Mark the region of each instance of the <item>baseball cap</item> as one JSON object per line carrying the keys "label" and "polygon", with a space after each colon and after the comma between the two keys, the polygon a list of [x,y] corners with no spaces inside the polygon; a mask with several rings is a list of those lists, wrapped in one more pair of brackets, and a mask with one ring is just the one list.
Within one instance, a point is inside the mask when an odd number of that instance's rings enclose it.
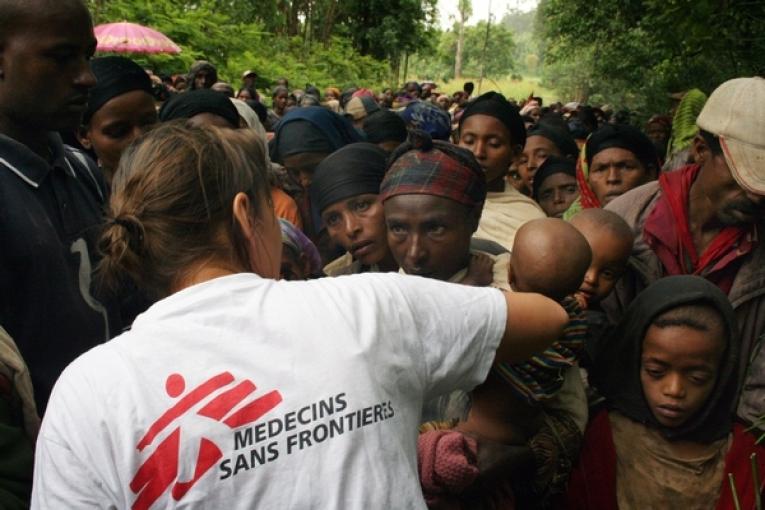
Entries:
{"label": "baseball cap", "polygon": [[718,136],[723,153],[732,175],[739,185],[747,191],[765,196],[765,79],[761,77],[734,78],[725,82],[713,91],[697,119],[697,125],[702,129]]}
{"label": "baseball cap", "polygon": [[368,96],[361,97],[354,97],[349,100],[345,108],[345,114],[355,120],[360,120],[364,118],[368,115],[380,109],[372,97]]}
{"label": "baseball cap", "polygon": [[243,79],[249,76],[257,76],[257,72],[253,70],[246,70],[242,75],[242,79]]}

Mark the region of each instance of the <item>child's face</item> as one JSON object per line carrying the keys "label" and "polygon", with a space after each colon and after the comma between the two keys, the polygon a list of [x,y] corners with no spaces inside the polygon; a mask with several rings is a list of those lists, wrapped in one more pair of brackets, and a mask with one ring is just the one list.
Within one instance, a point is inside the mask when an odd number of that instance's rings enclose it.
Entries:
{"label": "child's face", "polygon": [[584,280],[576,294],[585,299],[589,308],[597,304],[609,295],[624,272],[632,249],[632,242],[618,237],[608,229],[588,225],[586,226],[577,226],[588,242],[592,251],[592,258],[590,266],[585,274]]}
{"label": "child's face", "polygon": [[713,331],[701,331],[685,326],[671,326],[662,328],[652,325],[647,331],[643,342],[640,375],[644,396],[653,415],[661,425],[672,428],[681,426],[703,406],[714,387],[718,375],[719,367],[725,346],[724,334],[718,327]]}

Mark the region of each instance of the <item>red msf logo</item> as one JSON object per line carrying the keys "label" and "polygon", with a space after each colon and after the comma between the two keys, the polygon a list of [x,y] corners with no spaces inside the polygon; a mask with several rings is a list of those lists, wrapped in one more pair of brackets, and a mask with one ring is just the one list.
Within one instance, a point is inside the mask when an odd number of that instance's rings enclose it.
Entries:
{"label": "red msf logo", "polygon": [[[171,374],[166,381],[166,392],[170,397],[177,398],[177,402],[153,423],[136,447],[140,452],[152,444],[156,437],[179,417],[190,412],[192,408],[214,394],[195,414],[223,423],[233,429],[255,422],[281,402],[282,398],[277,389],[247,403],[232,413],[233,409],[248,398],[256,389],[255,384],[246,379],[236,384],[234,376],[228,372],[223,372],[207,380],[185,394],[185,379],[179,374]],[[138,469],[130,483],[130,488],[137,496],[131,508],[135,510],[147,510],[172,485],[171,495],[175,501],[180,501],[199,479],[222,458],[222,452],[214,442],[204,437],[200,439],[198,456],[192,479],[185,481],[178,480],[178,471],[181,428],[177,425],[172,432],[154,448],[153,452]]]}

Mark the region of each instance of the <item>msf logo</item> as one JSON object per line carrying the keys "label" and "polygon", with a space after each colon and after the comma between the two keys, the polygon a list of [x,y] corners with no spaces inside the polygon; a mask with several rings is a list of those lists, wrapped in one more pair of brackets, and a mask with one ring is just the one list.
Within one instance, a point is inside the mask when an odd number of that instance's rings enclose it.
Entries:
{"label": "msf logo", "polygon": [[[131,508],[135,510],[148,510],[171,485],[171,497],[179,502],[186,494],[222,457],[221,449],[209,438],[199,437],[199,450],[192,478],[188,480],[178,480],[181,437],[181,426],[174,422],[182,416],[192,414],[222,423],[232,429],[253,423],[282,402],[281,394],[276,390],[242,404],[256,390],[256,386],[247,378],[237,383],[232,373],[224,372],[212,377],[184,394],[186,382],[181,374],[172,374],[167,378],[165,388],[168,395],[176,400],[175,404],[162,414],[149,428],[136,447],[140,453],[155,444],[155,440],[165,429],[173,429],[162,441],[155,445],[153,451],[138,469],[130,483],[130,488],[137,496]],[[191,410],[206,401],[196,412]]]}

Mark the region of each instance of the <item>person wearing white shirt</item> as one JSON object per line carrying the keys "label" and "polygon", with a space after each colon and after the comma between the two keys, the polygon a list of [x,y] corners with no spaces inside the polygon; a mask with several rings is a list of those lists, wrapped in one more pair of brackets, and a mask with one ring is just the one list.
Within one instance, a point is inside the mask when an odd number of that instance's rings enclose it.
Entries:
{"label": "person wearing white shirt", "polygon": [[160,300],[134,322],[132,330],[82,355],[65,370],[54,389],[37,445],[32,508],[345,508],[425,508],[417,476],[416,439],[423,400],[457,389],[468,390],[483,381],[493,361],[520,361],[541,350],[558,337],[568,319],[565,311],[552,301],[537,294],[506,294],[496,289],[470,287],[396,274],[366,274],[299,282],[278,281],[282,237],[269,200],[262,148],[247,132],[197,128],[171,122],[157,128],[128,148],[117,171],[107,224],[100,244],[105,256],[100,268],[106,281],[128,278]]}

